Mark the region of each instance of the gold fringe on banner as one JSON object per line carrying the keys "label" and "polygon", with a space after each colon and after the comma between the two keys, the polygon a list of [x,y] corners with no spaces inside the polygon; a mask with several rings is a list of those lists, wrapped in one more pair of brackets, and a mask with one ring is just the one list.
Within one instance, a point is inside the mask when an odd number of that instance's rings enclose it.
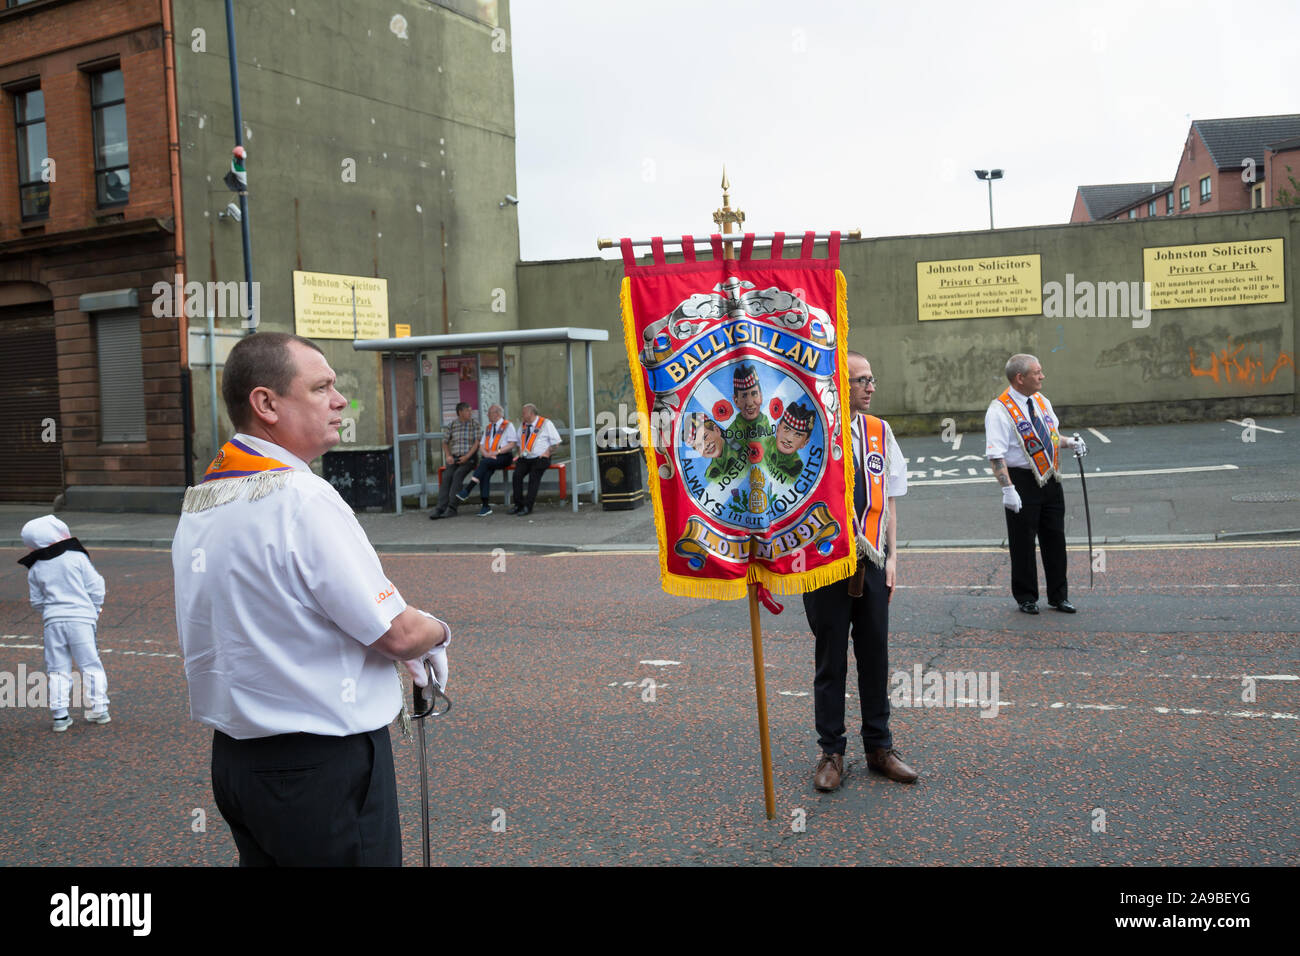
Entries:
{"label": "gold fringe on banner", "polygon": [[[631,279],[625,276],[621,282],[620,299],[625,342],[639,417],[640,435],[645,458],[657,536],[662,588],[666,593],[686,597],[717,600],[735,600],[747,597],[749,582],[761,583],[775,594],[791,595],[804,593],[836,582],[853,574],[856,569],[856,543],[850,543],[850,555],[809,571],[781,575],[755,563],[749,564],[745,576],[732,579],[698,578],[674,574],[667,567],[669,546],[663,509],[661,481],[655,457],[654,442],[644,382],[639,356],[641,351],[631,299]],[[840,441],[845,467],[845,513],[850,524],[841,533],[852,541],[853,492],[855,478],[850,438],[851,411],[846,407],[849,393],[847,362],[848,317],[847,312],[847,285],[844,273],[836,269],[836,285],[838,381],[842,427]]]}

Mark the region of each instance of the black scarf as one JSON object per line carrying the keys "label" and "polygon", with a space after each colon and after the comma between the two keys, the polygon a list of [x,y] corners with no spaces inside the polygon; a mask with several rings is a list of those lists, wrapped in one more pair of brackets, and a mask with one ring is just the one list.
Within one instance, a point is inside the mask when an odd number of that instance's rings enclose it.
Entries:
{"label": "black scarf", "polygon": [[28,555],[18,559],[18,563],[29,569],[38,561],[52,559],[70,550],[79,551],[89,557],[88,553],[76,537],[70,537],[45,547],[31,551]]}

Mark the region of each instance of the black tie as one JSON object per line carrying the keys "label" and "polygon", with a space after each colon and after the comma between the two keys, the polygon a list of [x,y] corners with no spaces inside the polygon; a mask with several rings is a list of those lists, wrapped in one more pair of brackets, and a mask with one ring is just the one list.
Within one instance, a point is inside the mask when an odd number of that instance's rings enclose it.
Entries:
{"label": "black tie", "polygon": [[1041,420],[1037,415],[1034,408],[1035,403],[1032,396],[1027,400],[1028,415],[1031,425],[1042,443],[1045,454],[1050,445],[1050,436]]}

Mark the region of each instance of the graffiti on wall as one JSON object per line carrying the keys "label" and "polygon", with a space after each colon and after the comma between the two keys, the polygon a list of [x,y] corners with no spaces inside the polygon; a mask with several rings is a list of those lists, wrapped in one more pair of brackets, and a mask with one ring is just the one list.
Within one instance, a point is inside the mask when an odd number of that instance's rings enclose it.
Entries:
{"label": "graffiti on wall", "polygon": [[1142,381],[1187,379],[1207,376],[1217,383],[1270,384],[1284,367],[1295,368],[1294,353],[1282,350],[1282,326],[1242,333],[1234,333],[1220,326],[1202,334],[1187,335],[1179,323],[1163,325],[1158,332],[1148,332],[1128,338],[1113,348],[1102,351],[1095,364],[1097,368],[1128,366],[1140,369]]}

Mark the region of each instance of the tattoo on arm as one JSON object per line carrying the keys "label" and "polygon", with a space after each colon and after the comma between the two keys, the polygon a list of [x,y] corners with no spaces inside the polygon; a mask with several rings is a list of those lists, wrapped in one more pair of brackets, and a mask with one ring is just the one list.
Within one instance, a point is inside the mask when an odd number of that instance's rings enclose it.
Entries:
{"label": "tattoo on arm", "polygon": [[990,462],[993,474],[1001,486],[1006,487],[1013,485],[1004,459],[998,458],[991,458]]}

